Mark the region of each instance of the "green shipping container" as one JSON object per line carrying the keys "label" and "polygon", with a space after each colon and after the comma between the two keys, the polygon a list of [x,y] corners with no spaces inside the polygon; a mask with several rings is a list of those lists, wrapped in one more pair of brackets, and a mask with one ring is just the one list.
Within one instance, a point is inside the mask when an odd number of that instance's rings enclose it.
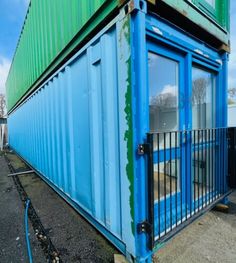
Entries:
{"label": "green shipping container", "polygon": [[[77,47],[93,35],[96,28],[103,26],[107,21],[103,21],[118,12],[118,7],[129,0],[41,0],[31,0],[25,21],[10,71],[6,85],[8,110],[11,111],[15,105],[52,73],[68,56]],[[213,38],[211,45],[217,42],[216,48],[229,50],[229,0],[147,0],[151,10],[181,27],[192,34],[194,29],[192,25],[195,25],[204,31],[194,35],[204,41],[203,36],[206,32],[209,34],[208,39]],[[185,18],[193,24],[191,25],[182,21],[177,24],[179,17]],[[178,18],[171,14],[171,10],[180,14]],[[162,5],[167,6],[166,10],[161,8]]]}
{"label": "green shipping container", "polygon": [[[223,49],[229,50],[228,45],[229,47],[229,10],[230,0],[149,0],[150,4],[156,5],[156,10],[162,17],[163,13],[166,19],[175,19],[175,21],[170,21],[175,23],[178,19],[175,15],[171,14],[168,9],[162,10],[163,5],[168,7],[176,11],[184,17],[199,27],[206,31],[217,39],[224,45]],[[186,22],[180,21],[180,28]],[[190,27],[193,31],[193,27],[187,23],[187,27]],[[190,31],[190,33],[194,33],[190,30],[184,27],[185,30]],[[200,38],[203,36],[200,34]]]}
{"label": "green shipping container", "polygon": [[[173,7],[177,10],[184,13],[187,16],[195,22],[201,24],[201,19],[197,21],[200,15],[207,16],[217,23],[221,28],[227,31],[229,30],[229,0],[192,0],[188,1],[178,0],[164,0],[167,4]],[[206,27],[207,25],[202,24],[203,27]]]}
{"label": "green shipping container", "polygon": [[110,14],[115,11],[118,6],[122,1],[116,0],[37,0],[31,0],[19,41],[12,64],[6,85],[7,97],[8,111],[12,109],[17,102],[27,93],[32,86],[35,86],[55,68],[79,43],[83,40]]}

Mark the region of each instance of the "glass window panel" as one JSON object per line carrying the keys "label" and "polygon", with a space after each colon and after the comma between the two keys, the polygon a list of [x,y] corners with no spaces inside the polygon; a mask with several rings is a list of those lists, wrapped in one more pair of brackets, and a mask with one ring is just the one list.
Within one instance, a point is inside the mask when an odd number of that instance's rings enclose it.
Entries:
{"label": "glass window panel", "polygon": [[215,75],[208,71],[195,67],[193,67],[192,72],[192,123],[193,129],[198,129],[211,128],[215,127]]}
{"label": "glass window panel", "polygon": [[180,189],[179,185],[180,171],[179,164],[180,166],[180,160],[178,159],[172,159],[174,160],[159,163],[159,165],[155,163],[154,170],[154,197],[156,201],[159,201],[159,197],[161,199],[160,200],[165,196],[164,193],[166,194],[166,197],[170,195],[174,195],[177,189],[177,193]]}
{"label": "glass window panel", "polygon": [[200,197],[210,192],[212,192],[213,188],[215,185],[215,176],[213,176],[215,173],[215,165],[211,164],[215,162],[216,147],[209,147],[203,150],[197,150],[192,153],[192,172],[193,192],[192,194],[194,199],[197,200],[199,196]]}
{"label": "glass window panel", "polygon": [[179,126],[178,101],[178,94],[179,84],[178,75],[179,67],[178,62],[153,53],[149,52],[148,56],[149,74],[149,98],[150,120],[150,130],[160,132],[177,130]]}

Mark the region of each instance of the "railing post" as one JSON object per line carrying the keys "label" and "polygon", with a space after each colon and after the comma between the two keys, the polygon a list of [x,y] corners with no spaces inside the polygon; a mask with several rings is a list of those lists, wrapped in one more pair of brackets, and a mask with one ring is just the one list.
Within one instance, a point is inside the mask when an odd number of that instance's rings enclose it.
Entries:
{"label": "railing post", "polygon": [[236,188],[236,150],[236,127],[232,128],[229,128],[228,131],[228,171],[229,177],[228,184],[230,188]]}
{"label": "railing post", "polygon": [[154,246],[154,171],[153,150],[153,135],[151,134],[147,134],[147,143],[138,145],[138,154],[141,155],[146,155],[147,165],[147,174],[148,172],[147,181],[148,191],[147,196],[147,200],[148,202],[147,207],[148,213],[147,220],[138,224],[137,228],[138,234],[145,233],[148,235],[147,241],[148,239],[148,243],[147,245],[149,250],[152,250]]}
{"label": "railing post", "polygon": [[148,134],[147,137],[147,141],[149,146],[148,157],[148,220],[151,226],[152,227],[151,232],[149,235],[149,243],[150,249],[153,249],[154,245],[154,201],[154,168],[153,149],[153,134]]}

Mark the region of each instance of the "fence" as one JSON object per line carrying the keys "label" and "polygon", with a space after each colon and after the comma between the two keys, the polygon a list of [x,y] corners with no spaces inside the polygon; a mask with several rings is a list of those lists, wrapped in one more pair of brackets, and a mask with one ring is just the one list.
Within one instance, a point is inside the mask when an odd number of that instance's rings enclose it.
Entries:
{"label": "fence", "polygon": [[205,129],[182,131],[174,131],[159,133],[151,133],[147,134],[148,162],[149,206],[149,222],[151,229],[150,241],[152,246],[157,242],[162,242],[169,238],[182,228],[208,209],[221,199],[225,197],[228,191],[227,186],[227,164],[228,156],[227,152],[228,144],[228,128],[215,128],[213,129]]}

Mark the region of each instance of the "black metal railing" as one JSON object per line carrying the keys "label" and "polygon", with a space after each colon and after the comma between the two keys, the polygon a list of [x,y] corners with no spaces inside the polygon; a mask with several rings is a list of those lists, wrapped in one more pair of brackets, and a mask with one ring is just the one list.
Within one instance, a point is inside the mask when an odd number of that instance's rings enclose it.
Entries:
{"label": "black metal railing", "polygon": [[228,128],[213,128],[211,129],[204,129],[181,131],[174,131],[158,133],[148,133],[147,138],[148,155],[149,207],[149,222],[152,226],[152,246],[156,242],[162,242],[174,235],[178,231],[197,217],[204,212],[209,209],[228,193],[227,179],[228,145]]}
{"label": "black metal railing", "polygon": [[228,135],[229,139],[228,148],[228,156],[229,154],[228,163],[228,167],[229,183],[229,187],[236,189],[236,127],[231,127],[229,128],[228,129]]}

